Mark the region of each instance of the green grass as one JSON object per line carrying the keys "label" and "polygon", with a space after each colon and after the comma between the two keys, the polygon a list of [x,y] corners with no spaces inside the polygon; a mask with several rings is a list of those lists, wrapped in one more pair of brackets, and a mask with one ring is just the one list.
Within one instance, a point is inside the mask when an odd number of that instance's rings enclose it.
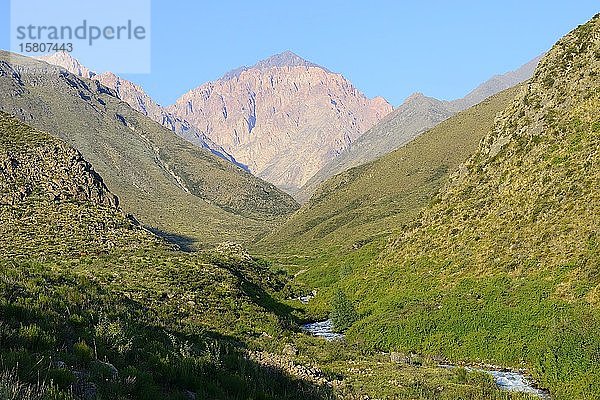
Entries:
{"label": "green grass", "polygon": [[331,252],[335,258],[354,251],[365,244],[400,230],[417,216],[420,209],[429,203],[443,186],[449,175],[476,150],[479,142],[493,124],[495,115],[506,107],[519,89],[513,88],[498,94],[480,104],[449,119],[395,151],[373,162],[349,170],[326,181],[306,204],[288,220],[255,246],[257,252],[268,254],[299,254],[311,256]]}
{"label": "green grass", "polygon": [[[122,214],[113,204],[104,204],[109,193],[98,177],[73,150],[61,142],[0,113],[0,163],[3,167],[0,179],[3,196],[0,207],[0,399],[69,399],[95,395],[98,399],[186,399],[191,391],[200,399],[311,399],[356,398],[363,395],[407,399],[437,399],[442,391],[446,398],[497,399],[523,399],[497,391],[489,379],[474,377],[458,381],[455,374],[430,363],[422,367],[396,365],[372,350],[328,342],[299,333],[298,323],[308,318],[299,301],[289,300],[304,291],[275,265],[251,257],[239,246],[228,244],[207,252],[181,253]],[[331,386],[288,369],[293,364],[304,370],[335,383]],[[273,365],[252,358],[258,351],[283,360]],[[378,381],[361,372],[370,364],[378,370]],[[388,379],[397,383],[391,388]],[[285,351],[291,346],[296,352]]]}
{"label": "green grass", "polygon": [[[392,233],[388,242],[353,251],[354,262],[347,263],[349,257],[322,256],[304,262],[306,271],[297,277],[309,288],[316,287],[320,294],[312,307],[315,313],[325,313],[334,287],[341,288],[356,303],[361,318],[348,332],[351,341],[365,349],[407,352],[471,363],[487,362],[515,368],[526,367],[558,399],[594,399],[600,397],[600,341],[599,276],[600,250],[598,235],[600,200],[599,188],[600,144],[600,91],[596,77],[600,70],[600,62],[594,55],[599,45],[600,17],[596,17],[558,42],[542,61],[533,78],[498,118],[474,154],[433,201],[400,232]],[[339,199],[331,192],[336,204],[351,205],[342,189]],[[359,174],[353,180],[375,181],[373,176]],[[339,229],[351,239],[352,230]],[[452,127],[453,117],[444,124]],[[343,216],[346,208],[337,208]]]}

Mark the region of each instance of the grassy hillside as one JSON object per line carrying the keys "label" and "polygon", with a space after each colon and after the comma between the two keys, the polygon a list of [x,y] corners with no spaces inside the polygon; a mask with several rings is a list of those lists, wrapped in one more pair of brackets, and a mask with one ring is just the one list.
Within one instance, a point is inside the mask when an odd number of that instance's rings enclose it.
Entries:
{"label": "grassy hillside", "polygon": [[284,274],[274,271],[267,263],[254,259],[236,245],[222,246],[210,252],[180,253],[127,217],[117,207],[118,202],[89,163],[75,150],[58,140],[0,112],[0,391],[0,399],[281,399],[362,399],[368,397],[408,399],[532,399],[524,395],[512,395],[498,391],[489,377],[479,373],[439,368],[432,359],[420,358],[400,363],[390,362],[389,356],[341,343],[327,343],[297,332],[300,303],[284,299],[299,295]]}
{"label": "grassy hillside", "polygon": [[376,349],[391,349],[444,356],[454,360],[476,361],[530,368],[556,399],[595,399],[600,397],[600,312],[598,295],[600,288],[600,249],[598,237],[600,222],[600,39],[600,14],[560,40],[542,60],[532,79],[497,120],[478,150],[460,170],[450,185],[404,233],[397,234],[381,256],[369,264],[354,264],[337,283],[358,302],[363,319],[351,328],[350,335],[357,342]]}
{"label": "grassy hillside", "polygon": [[266,252],[271,252],[275,249],[284,254],[294,254],[313,255],[325,252],[346,253],[361,247],[376,237],[387,236],[415,218],[422,207],[428,204],[447,180],[448,176],[477,149],[477,145],[492,126],[495,116],[509,104],[519,89],[513,88],[496,95],[480,104],[454,116],[397,150],[373,162],[349,170],[326,181],[306,204],[287,221],[260,242],[258,246]]}
{"label": "grassy hillside", "polygon": [[50,385],[37,389],[26,385],[22,391],[45,392],[45,398],[69,398],[68,391],[78,398],[186,398],[186,390],[202,398],[297,398],[297,392],[312,398],[327,398],[326,391],[302,381],[293,382],[279,372],[266,369],[248,359],[240,343],[264,334],[278,335],[292,322],[286,308],[271,296],[285,287],[281,278],[234,246],[220,248],[210,253],[185,254],[174,251],[161,240],[123,215],[101,179],[79,153],[58,140],[30,128],[4,114],[0,114],[0,230],[0,368],[9,372],[0,388],[0,394],[5,397],[9,391],[19,391],[19,381],[33,385],[43,381]]}
{"label": "grassy hillside", "polygon": [[484,82],[462,98],[451,101],[443,101],[428,97],[420,93],[414,93],[378,124],[362,135],[338,156],[331,160],[308,181],[294,196],[302,204],[307,201],[324,181],[351,168],[373,161],[399,148],[456,113],[467,109],[502,91],[518,85],[530,78],[541,57],[539,56],[517,69],[502,75],[497,75]]}
{"label": "grassy hillside", "polygon": [[296,209],[294,200],[271,185],[256,178],[237,167],[191,144],[134,110],[117,98],[115,93],[96,82],[75,76],[57,67],[35,60],[2,52],[0,58],[0,110],[13,115],[37,128],[53,133],[79,150],[93,164],[120,199],[124,210],[134,214],[150,226],[178,238],[182,242],[200,240],[203,244],[228,240],[247,242],[264,233],[280,218]]}

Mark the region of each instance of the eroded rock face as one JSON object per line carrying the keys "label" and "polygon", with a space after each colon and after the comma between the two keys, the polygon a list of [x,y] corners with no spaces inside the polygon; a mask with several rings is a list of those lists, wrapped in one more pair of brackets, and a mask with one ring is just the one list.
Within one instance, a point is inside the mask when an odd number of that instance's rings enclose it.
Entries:
{"label": "eroded rock face", "polygon": [[0,176],[0,204],[16,205],[32,196],[36,196],[55,201],[89,201],[101,205],[118,208],[118,198],[109,191],[101,178],[79,152],[60,141],[40,132],[27,128],[26,136],[22,126],[15,119],[0,113]]}
{"label": "eroded rock face", "polygon": [[167,110],[186,120],[203,133],[222,146],[239,161],[248,166],[253,173],[283,189],[294,192],[319,170],[324,164],[346,148],[363,133],[374,125],[392,110],[392,106],[382,98],[368,99],[341,75],[306,61],[289,51],[262,61],[250,68],[245,67],[232,71],[219,80],[207,83],[185,94]]}

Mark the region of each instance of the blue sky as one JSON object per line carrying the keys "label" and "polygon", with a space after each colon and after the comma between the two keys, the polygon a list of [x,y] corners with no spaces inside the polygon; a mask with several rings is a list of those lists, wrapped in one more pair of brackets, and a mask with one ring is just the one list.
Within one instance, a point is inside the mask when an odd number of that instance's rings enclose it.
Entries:
{"label": "blue sky", "polygon": [[[152,0],[151,49],[151,74],[124,76],[143,86],[149,94],[162,104],[169,104],[186,91],[241,65],[250,65],[273,54],[289,49],[307,59],[344,75],[368,96],[382,95],[396,106],[412,92],[419,91],[438,98],[451,99],[460,97],[492,75],[514,69],[546,50],[559,38],[600,11],[599,0],[555,1],[419,1],[306,1],[174,1]],[[0,29],[0,48],[9,49],[8,28],[9,0],[0,0],[0,15],[4,17]]]}

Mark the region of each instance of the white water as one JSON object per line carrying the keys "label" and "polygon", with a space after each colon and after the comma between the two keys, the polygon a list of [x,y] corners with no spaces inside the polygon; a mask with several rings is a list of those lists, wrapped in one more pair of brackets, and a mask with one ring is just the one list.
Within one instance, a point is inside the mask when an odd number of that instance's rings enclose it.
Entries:
{"label": "white water", "polygon": [[509,371],[478,370],[487,373],[493,376],[496,383],[499,388],[504,390],[517,392],[521,392],[536,395],[543,399],[550,399],[549,395],[545,391],[535,388],[530,381],[530,379],[522,373]]}
{"label": "white water", "polygon": [[328,319],[324,321],[305,324],[301,326],[301,329],[315,336],[324,338],[328,341],[340,340],[344,338],[344,335],[339,333],[335,333],[332,331],[333,327],[332,321]]}
{"label": "white water", "polygon": [[[467,371],[477,371],[487,373],[493,377],[498,388],[502,390],[531,394],[545,400],[551,399],[547,392],[537,388],[533,385],[530,379],[524,374],[519,372],[477,369],[466,367]],[[340,340],[344,338],[344,334],[335,333],[332,331],[333,327],[332,321],[328,319],[324,321],[308,323],[301,326],[302,330],[315,336],[324,338],[328,341]],[[456,368],[456,366],[450,365],[441,365],[445,368]]]}
{"label": "white water", "polygon": [[[485,373],[491,375],[499,389],[508,391],[525,393],[534,395],[545,400],[550,399],[549,392],[536,388],[533,384],[530,378],[526,375],[522,373],[513,371],[509,371],[489,370],[476,368],[464,367],[468,371],[476,371]],[[441,367],[452,369],[457,367],[453,365],[441,365]]]}

